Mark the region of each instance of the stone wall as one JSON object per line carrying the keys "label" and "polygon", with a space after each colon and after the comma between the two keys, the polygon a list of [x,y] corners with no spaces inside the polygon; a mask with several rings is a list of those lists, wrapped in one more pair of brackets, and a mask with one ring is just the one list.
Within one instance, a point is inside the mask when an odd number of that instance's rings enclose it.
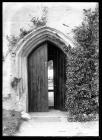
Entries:
{"label": "stone wall", "polygon": [[11,110],[13,109],[19,111],[21,110],[25,110],[25,106],[24,106],[26,101],[25,96],[24,94],[21,99],[19,99],[18,86],[16,87],[18,88],[13,88],[11,84],[14,78],[15,76],[16,78],[16,71],[15,58],[11,56],[13,55],[9,54],[3,62],[3,74],[2,76],[3,80],[2,91],[3,95],[2,93],[3,107],[3,109]]}

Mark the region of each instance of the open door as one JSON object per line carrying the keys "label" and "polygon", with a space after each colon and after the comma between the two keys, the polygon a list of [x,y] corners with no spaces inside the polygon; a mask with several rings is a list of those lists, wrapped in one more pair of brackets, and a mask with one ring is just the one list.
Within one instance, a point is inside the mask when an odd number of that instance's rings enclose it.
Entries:
{"label": "open door", "polygon": [[61,50],[57,47],[50,43],[48,43],[48,60],[53,60],[53,64],[54,78],[54,109],[65,110],[65,54],[61,51],[63,50]]}
{"label": "open door", "polygon": [[44,43],[42,44],[28,56],[28,111],[31,112],[44,112],[48,111],[48,78],[47,61],[47,45],[48,44]]}

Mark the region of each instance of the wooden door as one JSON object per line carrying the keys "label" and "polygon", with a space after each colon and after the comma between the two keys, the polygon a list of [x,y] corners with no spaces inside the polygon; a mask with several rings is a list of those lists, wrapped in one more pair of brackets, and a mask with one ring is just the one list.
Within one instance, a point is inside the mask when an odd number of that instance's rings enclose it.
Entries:
{"label": "wooden door", "polygon": [[45,43],[41,45],[28,56],[28,111],[31,112],[43,112],[48,111],[48,79],[47,62],[47,44]]}
{"label": "wooden door", "polygon": [[64,107],[65,101],[65,55],[61,50],[57,49],[54,51],[54,83],[55,95],[54,97],[55,103],[54,107],[55,105],[55,109],[65,110],[64,109],[66,108]]}

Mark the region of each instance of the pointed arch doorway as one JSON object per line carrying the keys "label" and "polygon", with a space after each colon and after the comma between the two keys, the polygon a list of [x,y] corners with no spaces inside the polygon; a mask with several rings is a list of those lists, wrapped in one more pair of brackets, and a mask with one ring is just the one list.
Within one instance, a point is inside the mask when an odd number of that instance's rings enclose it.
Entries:
{"label": "pointed arch doorway", "polygon": [[28,64],[27,63],[28,67],[28,112],[47,112],[49,109],[49,100],[50,100],[48,95],[49,91],[48,86],[48,61],[52,60],[53,62],[53,97],[54,95],[53,102],[54,102],[53,107],[55,109],[64,110],[65,94],[65,56],[64,52],[60,49],[54,44],[49,41],[45,41],[37,46],[29,55],[27,60]]}
{"label": "pointed arch doorway", "polygon": [[[19,84],[17,90],[17,94],[20,106],[21,109],[27,112],[42,111],[47,111],[49,110],[48,99],[48,84],[47,86],[48,80],[48,73],[47,68],[48,61],[53,60],[54,78],[54,107],[55,109],[59,109],[63,108],[63,103],[62,98],[63,100],[65,99],[60,97],[62,97],[62,92],[64,93],[65,88],[65,84],[60,84],[63,83],[63,73],[65,76],[65,72],[62,72],[66,69],[63,69],[62,71],[63,65],[62,61],[64,61],[64,53],[66,56],[69,55],[68,52],[65,52],[66,47],[76,47],[77,45],[74,41],[67,36],[61,32],[57,30],[50,27],[46,27],[41,27],[31,32],[19,41],[17,45],[13,48],[12,52],[16,54],[15,57],[15,66],[13,70],[13,76],[21,79],[21,84]],[[47,81],[42,83],[41,81]],[[43,92],[40,91],[45,91]],[[33,94],[30,93],[35,93]],[[37,95],[42,95],[40,96]]]}

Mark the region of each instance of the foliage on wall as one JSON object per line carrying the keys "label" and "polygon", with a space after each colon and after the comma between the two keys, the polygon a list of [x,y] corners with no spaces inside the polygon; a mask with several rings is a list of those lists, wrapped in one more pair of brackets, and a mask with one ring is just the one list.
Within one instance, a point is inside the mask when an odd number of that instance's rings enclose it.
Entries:
{"label": "foliage on wall", "polygon": [[25,28],[20,28],[20,34],[18,36],[12,35],[8,36],[7,34],[6,38],[9,44],[8,46],[8,48],[9,46],[8,51],[5,57],[10,53],[8,52],[11,52],[13,47],[15,47],[15,46],[19,41],[21,39],[35,29],[39,27],[44,26],[47,24],[47,18],[48,8],[46,7],[45,6],[42,10],[42,14],[41,18],[37,17],[32,17],[30,21],[32,24],[33,22],[33,26],[31,26],[29,30],[23,29]]}
{"label": "foliage on wall", "polygon": [[81,26],[73,30],[74,32],[76,41],[78,42],[80,47],[79,47],[75,49],[71,49],[70,54],[72,54],[68,56],[66,62],[66,78],[67,76],[66,85],[66,105],[65,103],[66,108],[70,113],[72,115],[88,114],[93,113],[98,113],[99,103],[98,99],[99,97],[99,71],[98,73],[99,67],[98,57],[99,55],[99,26],[98,7],[96,7],[95,11],[91,11],[91,9],[87,10],[84,10],[85,19],[84,20]]}
{"label": "foliage on wall", "polygon": [[33,17],[31,20],[31,21],[33,24],[34,28],[39,28],[37,27],[45,26],[47,22],[47,18],[48,8],[46,7],[45,6],[42,10],[42,14],[41,18],[37,17]]}

